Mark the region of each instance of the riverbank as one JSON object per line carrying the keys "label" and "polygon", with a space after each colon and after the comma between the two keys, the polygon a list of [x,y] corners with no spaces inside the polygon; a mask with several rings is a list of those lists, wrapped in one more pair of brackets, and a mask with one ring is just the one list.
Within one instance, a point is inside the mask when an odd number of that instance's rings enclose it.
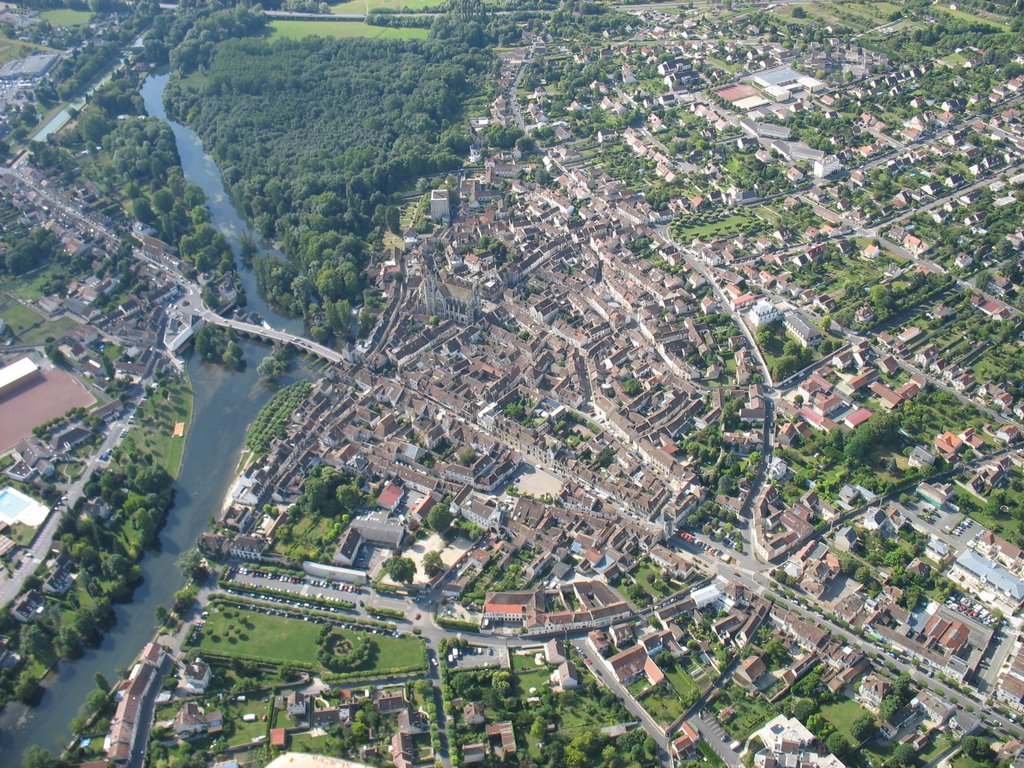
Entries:
{"label": "riverbank", "polygon": [[[205,364],[194,354],[182,368],[182,380],[168,383],[163,394],[149,393],[132,423],[125,423],[128,441],[113,459],[111,468],[124,466],[147,450],[154,458],[154,464],[174,479],[174,504],[159,520],[147,513],[110,538],[134,554],[134,590],[124,602],[107,608],[109,626],[96,647],[86,648],[78,660],[58,664],[45,678],[40,702],[34,709],[13,701],[0,715],[0,748],[5,764],[18,765],[29,745],[58,751],[68,745],[69,726],[95,687],[97,674],[111,681],[122,677],[123,669],[161,629],[155,619],[158,607],[168,608],[185,581],[176,562],[180,554],[192,548],[227,494],[234,479],[247,427],[279,387],[307,377],[303,362],[296,373],[279,377],[277,384],[260,377],[257,365],[270,349],[260,344],[242,341],[245,364],[238,372]],[[186,179],[203,189],[213,225],[225,235],[235,255],[236,266],[250,300],[249,307],[277,328],[293,326],[301,334],[302,320],[281,317],[260,299],[252,273],[241,263],[239,239],[249,232],[228,199],[217,166],[209,160],[194,132],[167,120],[161,101],[166,78],[147,78],[142,91],[148,114],[170,124]],[[141,542],[152,540],[156,546],[148,550]]]}
{"label": "riverbank", "polygon": [[[112,682],[120,677],[120,671],[138,655],[139,651],[161,631],[155,618],[157,606],[169,607],[185,580],[176,562],[182,553],[191,549],[230,489],[248,425],[279,388],[259,376],[256,364],[270,348],[251,342],[242,342],[249,365],[237,372],[202,363],[193,356],[186,365],[193,397],[193,414],[175,489],[175,502],[169,513],[156,550],[147,552],[139,565],[141,580],[128,603],[114,606],[114,624],[97,648],[88,649],[77,661],[62,663],[45,679],[43,700],[33,709],[13,701],[0,716],[0,751],[10,765],[19,765],[25,749],[33,744],[57,751],[68,745],[69,726],[94,686],[97,672]],[[304,367],[282,379],[281,384],[288,384],[306,376]]]}
{"label": "riverbank", "polygon": [[[125,418],[108,423],[105,436],[81,475],[65,493],[68,512],[57,510],[52,514],[72,516],[56,523],[65,534],[92,527],[106,514],[101,527],[114,537],[105,543],[94,538],[82,546],[97,546],[98,554],[126,558],[129,567],[84,573],[86,558],[80,549],[72,552],[68,567],[79,574],[55,604],[47,622],[39,619],[33,625],[43,629],[44,638],[34,642],[35,651],[26,657],[15,694],[23,700],[44,695],[45,684],[58,677],[62,666],[76,663],[85,646],[102,645],[104,634],[115,623],[111,603],[131,602],[140,575],[134,570],[159,543],[159,536],[173,505],[173,487],[180,471],[187,428],[191,421],[193,393],[186,371],[178,378],[170,378],[145,386],[139,405],[129,404]],[[61,635],[65,626],[73,626],[81,637],[68,640]],[[138,476],[152,466],[156,471],[142,484]],[[43,576],[52,575],[55,569],[43,566]],[[3,702],[6,707],[15,701],[12,696]],[[48,555],[39,554],[39,562],[50,559]],[[118,478],[112,486],[108,478]],[[107,505],[105,514],[99,505]]]}

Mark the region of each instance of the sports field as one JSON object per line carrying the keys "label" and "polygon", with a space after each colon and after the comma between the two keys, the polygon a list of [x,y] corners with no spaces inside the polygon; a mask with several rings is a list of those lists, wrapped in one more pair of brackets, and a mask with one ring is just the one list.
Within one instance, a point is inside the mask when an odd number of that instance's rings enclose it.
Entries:
{"label": "sports field", "polygon": [[31,434],[34,427],[48,420],[62,415],[75,406],[88,407],[96,400],[75,378],[63,370],[43,368],[42,378],[0,399],[0,453],[6,451]]}

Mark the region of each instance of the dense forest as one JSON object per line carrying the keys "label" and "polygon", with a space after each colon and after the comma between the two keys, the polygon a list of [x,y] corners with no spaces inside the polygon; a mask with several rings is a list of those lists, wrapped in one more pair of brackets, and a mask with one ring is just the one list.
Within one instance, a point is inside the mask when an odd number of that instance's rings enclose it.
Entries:
{"label": "dense forest", "polygon": [[[446,17],[436,22],[428,41],[330,40],[266,41],[243,8],[203,14],[191,29],[176,24],[165,30],[165,41],[175,52],[169,57],[175,74],[166,92],[170,113],[195,129],[220,165],[226,184],[242,215],[266,238],[278,241],[291,260],[257,259],[254,266],[262,291],[275,306],[303,317],[317,335],[348,332],[349,303],[361,300],[367,236],[382,227],[397,192],[421,176],[457,169],[468,149],[468,136],[462,119],[465,100],[480,91],[496,62],[483,48],[486,38],[479,23],[457,23]],[[195,28],[201,25],[207,32],[196,37]]]}

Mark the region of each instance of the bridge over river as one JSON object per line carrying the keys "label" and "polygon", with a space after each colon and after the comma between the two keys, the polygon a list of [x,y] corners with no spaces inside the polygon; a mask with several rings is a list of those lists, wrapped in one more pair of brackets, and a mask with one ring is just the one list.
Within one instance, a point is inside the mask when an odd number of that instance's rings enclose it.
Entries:
{"label": "bridge over river", "polygon": [[302,352],[315,356],[332,363],[337,364],[347,360],[342,353],[299,335],[276,329],[271,327],[224,317],[205,307],[193,313],[196,317],[200,317],[203,321],[234,330],[246,336],[289,345]]}

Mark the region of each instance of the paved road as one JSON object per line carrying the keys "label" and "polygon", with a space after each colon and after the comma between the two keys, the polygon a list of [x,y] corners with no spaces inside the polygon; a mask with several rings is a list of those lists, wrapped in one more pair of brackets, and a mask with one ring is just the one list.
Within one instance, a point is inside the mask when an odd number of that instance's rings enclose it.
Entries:
{"label": "paved road", "polygon": [[722,758],[730,768],[741,765],[740,757],[731,746],[732,740],[720,725],[711,717],[700,713],[689,721],[701,734],[704,741],[708,743],[718,756]]}
{"label": "paved road", "polygon": [[669,740],[660,726],[615,677],[606,661],[587,646],[584,638],[573,639],[572,644],[581,655],[590,671],[596,676],[599,682],[615,694],[658,746],[660,764],[671,767],[672,761],[669,751]]}

